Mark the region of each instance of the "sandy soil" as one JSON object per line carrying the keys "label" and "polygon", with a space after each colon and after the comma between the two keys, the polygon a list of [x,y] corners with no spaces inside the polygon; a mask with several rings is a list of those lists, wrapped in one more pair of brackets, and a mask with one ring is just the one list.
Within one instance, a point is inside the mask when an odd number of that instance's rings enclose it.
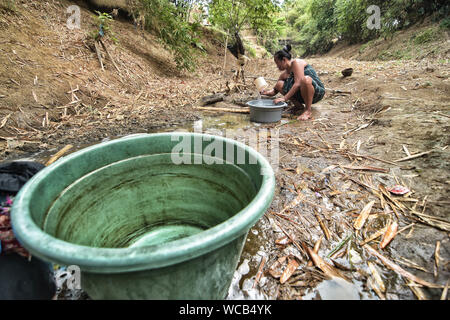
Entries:
{"label": "sandy soil", "polygon": [[[256,288],[257,293],[267,298],[286,299],[316,299],[331,291],[317,289],[324,279],[340,274],[350,280],[361,298],[413,299],[420,298],[439,299],[449,276],[448,260],[450,256],[448,210],[449,181],[448,119],[450,115],[450,67],[448,59],[426,57],[420,60],[362,61],[340,58],[337,52],[329,56],[306,59],[315,68],[329,90],[323,100],[313,107],[313,120],[305,122],[292,121],[258,127],[279,129],[280,160],[277,175],[277,190],[272,206],[251,232],[241,262],[248,259],[250,270],[243,279],[253,282],[261,265],[262,275]],[[69,143],[77,148],[132,133],[176,130],[200,118],[225,117],[221,112],[203,113],[194,109],[203,96],[225,91],[232,80],[230,69],[234,67],[234,59],[228,55],[225,74],[223,74],[223,47],[210,36],[205,54],[200,57],[199,69],[193,75],[177,71],[168,52],[161,48],[153,35],[136,30],[127,21],[116,21],[113,26],[121,44],[106,43],[120,70],[120,75],[105,55],[106,71],[101,71],[97,58],[86,35],[94,26],[87,10],[82,11],[83,30],[69,31],[65,26],[67,1],[38,3],[19,2],[16,12],[1,11],[0,32],[8,37],[0,39],[0,156],[3,161],[39,154],[42,161]],[[411,286],[407,276],[402,276],[373,255],[360,243],[387,225],[390,221],[399,222],[398,233],[386,248],[379,248],[380,236],[368,244],[402,269],[430,283],[438,284],[438,288]],[[271,59],[252,59],[246,70],[248,75],[264,76],[272,85],[279,74]],[[388,188],[399,183],[412,191],[405,197],[381,196],[380,184]],[[250,79],[226,100],[253,98],[254,89]],[[354,223],[367,203],[376,201],[362,230],[355,230]],[[310,260],[306,247],[312,248],[322,236],[318,255],[328,263],[307,265]],[[246,114],[233,115],[230,126],[251,127]],[[350,240],[330,259],[325,256],[351,235]],[[367,262],[373,263],[385,287],[381,288]],[[355,70],[351,77],[343,78],[339,72],[349,66]],[[251,291],[240,288],[244,297],[251,297]],[[420,155],[413,159],[395,162],[409,155]]]}

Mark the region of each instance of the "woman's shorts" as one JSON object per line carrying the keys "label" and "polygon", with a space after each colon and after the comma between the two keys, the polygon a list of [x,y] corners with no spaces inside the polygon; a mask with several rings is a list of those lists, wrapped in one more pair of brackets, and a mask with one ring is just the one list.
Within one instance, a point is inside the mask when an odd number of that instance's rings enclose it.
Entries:
{"label": "woman's shorts", "polygon": [[[312,84],[314,88],[313,104],[318,102],[324,97],[325,93],[325,88],[314,69],[310,65],[306,65],[304,71],[304,75],[312,78]],[[285,80],[282,88],[285,95],[291,89],[295,81],[293,72],[289,77]],[[294,94],[293,98],[303,104],[305,103],[300,90],[300,89]]]}

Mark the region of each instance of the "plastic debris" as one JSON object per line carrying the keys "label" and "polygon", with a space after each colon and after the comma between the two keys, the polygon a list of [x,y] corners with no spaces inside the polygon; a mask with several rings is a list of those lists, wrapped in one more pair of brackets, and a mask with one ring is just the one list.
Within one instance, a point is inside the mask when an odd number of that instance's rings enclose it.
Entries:
{"label": "plastic debris", "polygon": [[390,188],[387,190],[393,194],[398,195],[403,195],[408,193],[411,191],[408,188],[401,185],[396,185],[391,188]]}

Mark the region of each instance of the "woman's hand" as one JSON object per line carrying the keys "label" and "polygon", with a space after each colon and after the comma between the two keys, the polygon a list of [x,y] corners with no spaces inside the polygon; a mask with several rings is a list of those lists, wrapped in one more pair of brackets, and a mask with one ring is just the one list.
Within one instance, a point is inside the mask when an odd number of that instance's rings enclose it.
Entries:
{"label": "woman's hand", "polygon": [[263,95],[271,96],[275,95],[275,92],[272,90],[268,90],[264,89],[260,91],[260,94]]}
{"label": "woman's hand", "polygon": [[274,102],[272,103],[277,104],[281,102],[286,102],[285,98],[283,97],[279,97],[281,98],[277,98],[272,101]]}

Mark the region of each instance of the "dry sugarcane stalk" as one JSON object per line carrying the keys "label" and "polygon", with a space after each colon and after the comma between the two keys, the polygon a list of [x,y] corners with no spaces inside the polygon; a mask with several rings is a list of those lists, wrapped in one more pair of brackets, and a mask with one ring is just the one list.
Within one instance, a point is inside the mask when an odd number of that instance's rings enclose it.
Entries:
{"label": "dry sugarcane stalk", "polygon": [[399,234],[408,229],[414,226],[416,223],[412,223],[404,227],[399,230],[398,230],[397,234]]}
{"label": "dry sugarcane stalk", "polygon": [[417,298],[419,300],[428,300],[425,294],[421,288],[416,285],[413,281],[405,279],[405,281],[407,285],[411,290]]}
{"label": "dry sugarcane stalk", "polygon": [[241,113],[250,113],[250,108],[246,108],[244,107],[237,109],[239,108],[228,108],[210,107],[194,107],[193,109],[208,111],[224,112]]}
{"label": "dry sugarcane stalk", "polygon": [[299,265],[296,258],[294,257],[288,257],[288,264],[281,277],[280,278],[280,283],[283,284],[289,279],[298,267]]}
{"label": "dry sugarcane stalk", "polygon": [[369,269],[371,272],[373,277],[381,291],[385,293],[386,289],[384,282],[383,282],[381,277],[375,266],[372,262],[368,261],[368,265]]}
{"label": "dry sugarcane stalk", "polygon": [[434,272],[435,279],[438,275],[438,271],[440,262],[440,256],[439,252],[440,250],[440,246],[441,242],[437,240],[434,255],[435,257]]}
{"label": "dry sugarcane stalk", "polygon": [[[317,204],[309,200],[303,198],[302,197],[301,202],[307,203],[321,209],[322,210],[322,214],[324,214],[326,219],[329,220],[330,215],[326,214],[329,213],[331,214],[331,211],[324,206]],[[302,195],[300,192],[299,195]]]}
{"label": "dry sugarcane stalk", "polygon": [[[318,241],[315,243],[313,251],[316,253],[318,253],[323,237],[323,235],[321,235]],[[311,260],[309,261],[308,261],[307,265],[308,267],[312,267],[313,266],[313,262]]]}
{"label": "dry sugarcane stalk", "polygon": [[347,152],[348,154],[353,156],[355,157],[359,157],[368,159],[382,162],[387,164],[396,165],[394,166],[399,166],[399,164],[394,162],[378,158],[372,156],[357,154],[349,152]]}
{"label": "dry sugarcane stalk", "polygon": [[304,250],[290,234],[282,228],[280,224],[274,220],[274,222],[280,229],[292,242],[299,251],[306,255],[305,251]]}
{"label": "dry sugarcane stalk", "polygon": [[404,151],[409,158],[411,155],[411,154],[405,145],[402,145]]}
{"label": "dry sugarcane stalk", "polygon": [[67,145],[59,151],[48,160],[45,165],[48,166],[55,162],[57,160],[65,153],[73,147],[73,145],[69,145],[71,144]]}
{"label": "dry sugarcane stalk", "polygon": [[10,113],[6,116],[5,116],[1,122],[0,127],[1,128],[5,126],[8,120],[12,113]]}
{"label": "dry sugarcane stalk", "polygon": [[356,128],[351,129],[343,133],[342,134],[343,137],[345,135],[352,132],[356,132],[365,128],[371,125],[374,122],[369,122],[371,123],[367,123],[363,124]]}
{"label": "dry sugarcane stalk", "polygon": [[450,279],[449,281],[448,279],[445,287],[443,290],[440,300],[447,300],[447,295],[449,284]]}
{"label": "dry sugarcane stalk", "polygon": [[353,94],[349,91],[343,91],[334,89],[326,88],[327,89],[324,89],[332,94],[341,94],[345,95],[346,94],[350,95]]}
{"label": "dry sugarcane stalk", "polygon": [[322,270],[327,276],[334,277],[338,277],[343,279],[347,281],[349,281],[347,277],[337,270],[337,269],[330,265],[311,249],[303,242],[302,241],[302,245],[304,249],[308,254],[310,258],[314,263],[314,264]]}
{"label": "dry sugarcane stalk", "polygon": [[414,210],[410,210],[410,213],[414,214],[416,216],[420,218],[416,220],[421,222],[440,229],[446,231],[450,231],[450,223],[446,221],[444,221],[429,215],[423,214]]}
{"label": "dry sugarcane stalk", "polygon": [[392,100],[410,100],[406,98],[395,97],[391,96],[384,96],[384,98]]}
{"label": "dry sugarcane stalk", "polygon": [[286,214],[274,212],[270,212],[274,215],[279,216],[279,217],[288,221],[295,225],[299,225],[300,226],[301,224],[293,220],[288,216]]}
{"label": "dry sugarcane stalk", "polygon": [[431,150],[429,151],[428,151],[412,155],[393,161],[396,162],[400,162],[414,159],[425,155],[430,153],[434,151],[435,150]]}
{"label": "dry sugarcane stalk", "polygon": [[377,295],[378,295],[381,300],[386,300],[386,298],[384,294],[379,287],[376,282],[376,280],[374,280],[372,276],[368,278],[367,282],[367,286],[373,290],[374,290]]}
{"label": "dry sugarcane stalk", "polygon": [[282,273],[277,270],[278,267],[282,265],[287,258],[287,256],[283,256],[279,258],[278,258],[276,262],[272,264],[268,271],[272,276],[272,277],[276,278],[280,278],[282,274]]}
{"label": "dry sugarcane stalk", "polygon": [[313,209],[313,211],[317,220],[324,233],[327,240],[330,240],[331,236],[330,237],[330,233],[328,229],[320,217],[317,211]]}
{"label": "dry sugarcane stalk", "polygon": [[[69,83],[69,84],[71,88],[71,90],[65,93],[70,94],[71,94],[77,91],[79,91],[79,86],[77,85],[78,86],[74,89],[72,89],[72,86],[70,82]],[[72,100],[74,100],[73,98]]]}
{"label": "dry sugarcane stalk", "polygon": [[369,166],[357,166],[345,165],[341,165],[342,168],[353,170],[373,171],[377,172],[388,173],[389,171],[389,169],[382,168]]}
{"label": "dry sugarcane stalk", "polygon": [[398,258],[393,258],[393,260],[408,267],[416,269],[427,273],[432,273],[426,269],[425,268],[420,266],[412,261],[400,256],[396,257]]}
{"label": "dry sugarcane stalk", "polygon": [[375,201],[370,201],[369,203],[365,205],[365,206],[356,220],[354,224],[354,228],[357,230],[360,230],[363,226],[371,211],[372,207],[375,203]]}
{"label": "dry sugarcane stalk", "polygon": [[94,44],[97,55],[97,57],[99,61],[101,68],[104,71],[105,70],[103,65],[103,61],[102,61],[100,49],[98,45],[98,42],[96,41],[94,41]]}
{"label": "dry sugarcane stalk", "polygon": [[253,286],[253,288],[255,288],[261,277],[263,273],[263,271],[262,273],[265,264],[267,260],[268,259],[264,256],[263,256],[257,273],[255,279]]}
{"label": "dry sugarcane stalk", "polygon": [[381,249],[384,249],[390,242],[396,236],[398,228],[398,223],[395,221],[393,221],[393,222],[389,224],[385,233],[381,241],[380,246]]}
{"label": "dry sugarcane stalk", "polygon": [[395,200],[398,200],[396,201],[405,202],[412,202],[416,203],[420,201],[418,199],[410,198],[399,198]]}
{"label": "dry sugarcane stalk", "polygon": [[322,143],[326,145],[329,150],[333,149],[331,145],[324,139],[320,133],[313,131],[309,128],[307,128],[308,131],[316,135],[321,139]]}
{"label": "dry sugarcane stalk", "polygon": [[[284,214],[281,214],[274,212],[271,213],[277,216],[286,220],[292,224],[294,228],[295,228],[301,233],[308,232],[311,236],[311,231],[306,228],[301,224],[303,223],[299,223],[293,220]],[[301,219],[301,216],[298,217]]]}
{"label": "dry sugarcane stalk", "polygon": [[[379,189],[388,200],[394,204],[395,204],[395,206],[403,212],[405,212],[406,206],[399,202],[391,196],[383,184],[379,184]],[[393,208],[394,212],[396,211]],[[393,207],[392,204],[391,207]]]}
{"label": "dry sugarcane stalk", "polygon": [[359,244],[362,246],[375,239],[381,236],[386,232],[387,228],[387,226],[377,231],[372,235],[366,239],[362,242]]}
{"label": "dry sugarcane stalk", "polygon": [[298,194],[294,200],[293,200],[280,211],[280,214],[282,214],[287,210],[289,210],[293,208],[299,204],[301,199],[303,198],[303,194],[299,193]]}
{"label": "dry sugarcane stalk", "polygon": [[352,181],[357,184],[368,189],[369,191],[374,192],[378,192],[378,190],[372,186],[369,185],[363,182],[353,178],[346,174],[341,172],[336,172],[340,174],[345,178]]}
{"label": "dry sugarcane stalk", "polygon": [[97,40],[99,41],[106,53],[108,57],[111,61],[118,72],[120,76],[121,75],[121,71],[120,70],[116,64],[112,56],[107,49],[105,45],[102,41],[101,39]]}
{"label": "dry sugarcane stalk", "polygon": [[376,257],[384,264],[389,268],[391,269],[400,275],[422,285],[433,288],[443,288],[443,286],[438,284],[428,282],[415,276],[394,263],[382,255],[377,251],[367,244],[363,246],[370,254]]}

